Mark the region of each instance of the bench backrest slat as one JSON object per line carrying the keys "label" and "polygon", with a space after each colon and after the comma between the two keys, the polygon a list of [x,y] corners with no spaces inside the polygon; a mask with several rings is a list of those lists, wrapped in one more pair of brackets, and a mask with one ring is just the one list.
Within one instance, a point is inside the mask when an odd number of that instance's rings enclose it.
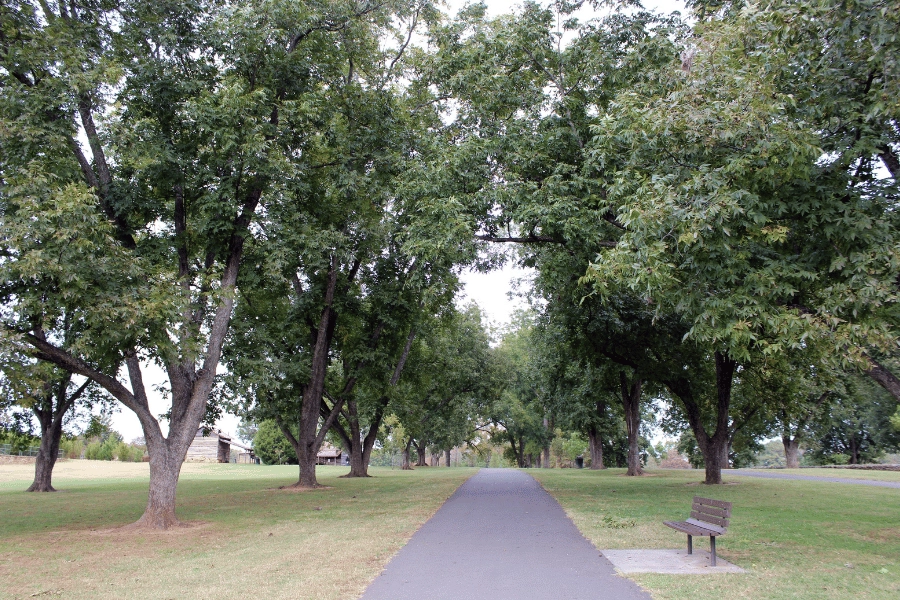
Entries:
{"label": "bench backrest slat", "polygon": [[690,518],[695,520],[704,522],[712,524],[722,528],[728,528],[729,520],[693,511],[690,514]]}
{"label": "bench backrest slat", "polygon": [[694,504],[699,504],[712,507],[720,508],[726,510],[730,516],[731,509],[733,503],[724,501],[706,498],[696,496],[692,499]]}
{"label": "bench backrest slat", "polygon": [[691,510],[693,511],[720,518],[727,519],[730,515],[730,511],[720,508],[697,503],[693,503]]}
{"label": "bench backrest slat", "polygon": [[699,497],[695,496],[693,500],[692,510],[690,516],[690,521],[696,521],[696,524],[707,523],[715,529],[724,533],[728,526],[732,503],[713,499]]}

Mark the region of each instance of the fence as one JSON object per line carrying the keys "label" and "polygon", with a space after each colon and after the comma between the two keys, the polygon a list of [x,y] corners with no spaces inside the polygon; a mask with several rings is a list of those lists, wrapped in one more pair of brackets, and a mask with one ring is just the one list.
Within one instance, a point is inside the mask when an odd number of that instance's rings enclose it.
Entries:
{"label": "fence", "polygon": [[[0,444],[0,455],[35,457],[39,454],[39,446],[30,446],[23,450],[21,449],[14,452],[11,444]],[[64,453],[61,449],[59,452],[58,458],[63,458]]]}

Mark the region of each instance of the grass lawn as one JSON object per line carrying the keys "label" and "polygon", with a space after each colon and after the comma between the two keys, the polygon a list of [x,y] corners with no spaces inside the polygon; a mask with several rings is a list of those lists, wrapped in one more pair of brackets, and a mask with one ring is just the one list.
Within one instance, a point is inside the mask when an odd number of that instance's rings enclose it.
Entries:
{"label": "grass lawn", "polygon": [[900,471],[884,471],[853,469],[819,468],[804,468],[802,469],[749,469],[749,470],[767,473],[783,474],[850,479],[863,479],[894,482],[900,482]]}
{"label": "grass lawn", "polygon": [[181,520],[199,522],[196,526],[169,533],[138,534],[114,529],[138,519],[146,503],[149,465],[94,461],[68,461],[57,464],[53,485],[61,491],[54,494],[24,493],[33,476],[33,465],[0,465],[0,598],[62,597],[69,598],[205,598],[221,600],[255,598],[356,599],[392,556],[464,480],[475,473],[475,469],[420,468],[410,472],[372,467],[370,479],[340,479],[347,467],[318,467],[319,482],[331,488],[300,493],[277,489],[297,480],[297,468],[220,464],[185,464],[178,488],[178,515]]}
{"label": "grass lawn", "polygon": [[[848,484],[724,476],[729,485],[702,486],[702,471],[650,471],[648,477],[626,478],[620,468],[602,471],[533,469],[528,471],[561,503],[580,530],[598,549],[681,548],[686,546],[686,536],[662,525],[662,521],[686,519],[694,494],[734,502],[732,520],[727,534],[717,541],[718,555],[750,571],[746,574],[730,574],[697,576],[641,574],[630,576],[658,599],[719,600],[737,598],[769,599],[900,599],[900,490]],[[695,538],[695,548],[708,550],[708,538]],[[828,470],[822,475],[844,477],[844,471]],[[813,475],[812,469],[801,469],[800,474]],[[888,480],[894,473],[877,473]]]}

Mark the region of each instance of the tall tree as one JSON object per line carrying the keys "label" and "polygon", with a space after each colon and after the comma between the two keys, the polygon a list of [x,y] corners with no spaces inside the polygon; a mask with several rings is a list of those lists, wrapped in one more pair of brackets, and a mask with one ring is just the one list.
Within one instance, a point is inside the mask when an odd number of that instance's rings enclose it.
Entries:
{"label": "tall tree", "polygon": [[[364,2],[331,3],[303,2],[121,2],[80,4],[21,0],[1,8],[2,117],[28,126],[3,129],[3,146],[4,280],[28,285],[4,295],[5,334],[32,345],[36,357],[93,380],[139,416],[150,455],[151,482],[147,508],[136,526],[166,528],[177,525],[174,497],[182,461],[204,415],[228,329],[245,241],[258,231],[251,225],[259,210],[272,210],[283,198],[302,193],[299,175],[317,167],[305,153],[325,128],[318,110],[330,102],[330,80],[343,75],[354,40],[378,38],[377,30],[389,24],[393,5]],[[75,348],[113,348],[127,367],[130,386],[118,380],[116,370],[97,370],[85,357],[38,335],[36,326],[61,314],[63,307],[89,324]],[[171,406],[168,435],[164,435],[150,410],[141,367],[147,359],[160,363],[169,375]],[[54,245],[62,248],[52,262],[43,259]],[[78,131],[86,133],[86,150],[78,140]]]}

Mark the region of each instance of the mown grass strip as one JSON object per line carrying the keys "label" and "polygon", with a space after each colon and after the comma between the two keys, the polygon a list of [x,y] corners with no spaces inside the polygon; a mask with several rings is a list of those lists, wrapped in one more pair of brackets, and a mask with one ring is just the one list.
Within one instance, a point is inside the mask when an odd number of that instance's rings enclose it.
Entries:
{"label": "mown grass strip", "polygon": [[141,535],[113,529],[138,519],[145,505],[147,489],[146,465],[107,464],[114,477],[103,477],[103,465],[63,463],[53,483],[62,491],[55,494],[27,494],[28,469],[0,472],[5,485],[0,492],[0,598],[59,596],[70,598],[200,598],[233,599],[285,597],[328,600],[357,598],[393,555],[463,481],[475,473],[474,469],[423,468],[407,471],[373,468],[369,479],[342,479],[346,467],[319,467],[319,480],[328,488],[300,493],[277,489],[296,481],[296,467],[271,467],[243,465],[186,465],[178,486],[178,514],[181,519],[203,524],[171,533]]}
{"label": "mown grass strip", "polygon": [[[662,521],[684,519],[694,494],[734,502],[733,514],[727,535],[718,540],[717,554],[751,572],[737,575],[631,575],[658,600],[719,600],[723,598],[784,599],[829,599],[862,598],[884,600],[900,598],[900,493],[895,489],[837,483],[729,477],[730,485],[714,486],[698,485],[702,472],[653,471],[646,477],[628,478],[619,468],[602,471],[533,469],[529,471],[560,502],[580,530],[600,549],[657,548],[683,548],[686,537],[662,525]],[[708,540],[695,539],[695,547],[708,550]],[[634,527],[609,527],[607,523],[633,522]]]}

